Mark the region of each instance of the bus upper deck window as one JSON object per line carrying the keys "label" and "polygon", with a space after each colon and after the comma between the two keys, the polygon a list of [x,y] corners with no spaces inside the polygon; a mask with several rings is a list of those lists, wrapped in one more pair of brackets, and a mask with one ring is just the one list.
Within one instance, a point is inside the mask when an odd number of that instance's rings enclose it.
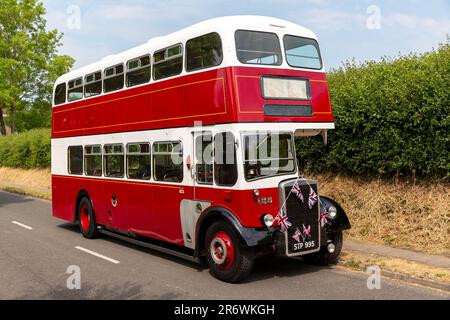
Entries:
{"label": "bus upper deck window", "polygon": [[181,43],[155,52],[153,56],[153,79],[157,80],[169,77],[180,74],[183,68],[183,57]]}
{"label": "bus upper deck window", "polygon": [[220,65],[223,59],[222,45],[221,40],[219,34],[214,32],[191,39],[186,42],[186,71],[192,71]]}
{"label": "bus upper deck window", "polygon": [[85,80],[84,93],[85,97],[89,97],[101,94],[102,92],[102,75],[101,71],[97,71],[97,72],[89,74],[90,75],[85,76]]}
{"label": "bus upper deck window", "polygon": [[147,55],[131,60],[127,62],[127,66],[126,81],[127,87],[130,87],[149,82],[150,80],[150,55]]}
{"label": "bus upper deck window", "polygon": [[83,98],[83,82],[81,77],[76,79],[75,79],[68,82],[68,102],[78,100]]}
{"label": "bus upper deck window", "polygon": [[237,58],[241,63],[250,64],[275,65],[281,65],[282,62],[280,44],[278,37],[275,33],[240,30],[239,30],[235,34],[235,38],[237,54]]}
{"label": "bus upper deck window", "polygon": [[104,73],[103,88],[105,93],[113,91],[122,89],[124,86],[124,69],[123,64],[119,64],[105,69]]}
{"label": "bus upper deck window", "polygon": [[318,44],[316,40],[307,38],[304,38],[296,36],[286,35],[283,40],[284,44],[286,59],[287,63],[291,66],[294,67],[310,69],[322,69],[322,63]]}
{"label": "bus upper deck window", "polygon": [[56,86],[56,87],[54,95],[54,104],[57,105],[61,104],[66,102],[66,83],[61,83]]}

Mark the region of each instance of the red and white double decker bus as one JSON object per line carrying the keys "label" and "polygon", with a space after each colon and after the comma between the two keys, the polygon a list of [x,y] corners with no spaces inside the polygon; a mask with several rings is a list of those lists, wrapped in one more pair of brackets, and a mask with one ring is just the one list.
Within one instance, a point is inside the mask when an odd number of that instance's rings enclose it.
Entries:
{"label": "red and white double decker bus", "polygon": [[324,134],[334,125],[325,72],[315,34],[304,27],[279,19],[255,16],[234,16],[211,19],[162,37],[153,38],[144,44],[61,76],[55,83],[52,113],[52,207],[54,216],[78,224],[84,237],[93,239],[101,233],[194,260],[206,260],[216,278],[229,282],[238,282],[248,275],[256,257],[268,254],[303,257],[321,264],[335,263],[339,257],[342,245],[342,231],[351,227],[344,210],[334,201],[320,195],[316,181],[303,178],[297,168],[294,138]]}

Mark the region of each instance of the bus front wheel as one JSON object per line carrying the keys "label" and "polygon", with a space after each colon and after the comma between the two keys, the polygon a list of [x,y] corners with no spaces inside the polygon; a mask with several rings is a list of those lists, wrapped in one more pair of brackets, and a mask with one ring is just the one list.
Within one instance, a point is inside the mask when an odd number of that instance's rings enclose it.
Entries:
{"label": "bus front wheel", "polygon": [[248,276],[252,269],[254,260],[254,249],[240,245],[237,233],[230,225],[221,221],[212,224],[208,229],[206,233],[205,245],[207,250],[206,259],[213,275],[220,280],[231,283],[236,283],[241,281]]}
{"label": "bus front wheel", "polygon": [[89,199],[85,197],[83,197],[80,202],[78,208],[78,224],[81,232],[84,237],[90,239],[97,238],[99,235],[99,231],[98,231],[93,209],[91,203]]}

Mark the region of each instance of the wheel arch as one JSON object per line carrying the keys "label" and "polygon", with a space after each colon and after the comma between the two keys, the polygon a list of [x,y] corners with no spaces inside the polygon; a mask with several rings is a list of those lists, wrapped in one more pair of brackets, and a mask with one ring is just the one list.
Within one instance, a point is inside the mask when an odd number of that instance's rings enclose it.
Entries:
{"label": "wheel arch", "polygon": [[236,232],[241,245],[251,247],[258,245],[263,241],[271,237],[268,230],[259,230],[242,226],[242,225],[236,216],[229,210],[223,207],[215,206],[207,209],[201,214],[197,222],[195,230],[196,247],[193,255],[197,257],[202,255],[205,248],[205,237],[207,229],[216,221],[224,221],[230,224]]}
{"label": "wheel arch", "polygon": [[343,208],[341,207],[339,203],[332,199],[321,195],[320,199],[323,204],[324,207],[328,210],[329,207],[332,206],[336,207],[337,211],[337,214],[335,219],[331,220],[331,225],[327,227],[331,232],[346,230],[351,228],[351,225],[347,215]]}

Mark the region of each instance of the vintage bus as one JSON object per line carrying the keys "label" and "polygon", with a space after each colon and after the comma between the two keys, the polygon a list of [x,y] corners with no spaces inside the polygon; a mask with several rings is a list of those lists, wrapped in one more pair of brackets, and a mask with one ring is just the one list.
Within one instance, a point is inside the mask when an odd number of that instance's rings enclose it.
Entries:
{"label": "vintage bus", "polygon": [[265,255],[301,256],[316,263],[327,265],[337,261],[342,247],[342,231],[351,227],[342,207],[331,199],[320,196],[316,181],[302,177],[298,172],[294,138],[326,134],[334,125],[325,72],[316,35],[308,29],[280,19],[256,16],[233,16],[211,19],[165,36],[153,38],[144,44],[63,75],[55,82],[52,111],[52,210],[54,216],[78,224],[83,236],[90,239],[105,234],[185,258],[207,263],[215,277],[226,282],[240,282],[250,273],[255,258]]}

